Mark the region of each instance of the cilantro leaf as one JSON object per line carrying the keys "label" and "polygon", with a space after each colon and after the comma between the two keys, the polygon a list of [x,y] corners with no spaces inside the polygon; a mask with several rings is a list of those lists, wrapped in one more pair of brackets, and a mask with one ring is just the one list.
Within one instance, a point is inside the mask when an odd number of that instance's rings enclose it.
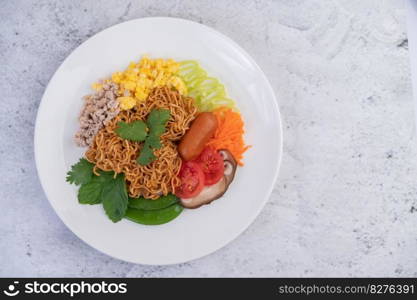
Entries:
{"label": "cilantro leaf", "polygon": [[153,125],[160,124],[164,124],[169,120],[170,116],[170,112],[168,109],[156,108],[157,109],[153,109],[149,114],[147,118],[147,122],[148,126],[152,128]]}
{"label": "cilantro leaf", "polygon": [[170,117],[170,111],[166,109],[153,109],[149,114],[147,118],[147,124],[149,128],[151,134],[158,136],[162,135],[165,131],[165,126]]}
{"label": "cilantro leaf", "polygon": [[146,123],[140,120],[138,120],[130,123],[122,122],[118,122],[117,127],[115,131],[118,136],[124,139],[125,139],[138,142],[143,141],[144,141],[147,135],[147,128]]}
{"label": "cilantro leaf", "polygon": [[156,157],[153,152],[153,150],[149,144],[148,139],[147,139],[144,144],[143,148],[141,150],[138,158],[137,159],[137,163],[141,165],[146,165],[150,163],[156,159]]}
{"label": "cilantro leaf", "polygon": [[93,169],[94,165],[86,160],[85,158],[81,158],[78,163],[74,164],[71,168],[71,169],[67,174],[66,181],[72,184],[79,185],[84,184],[90,182],[91,179],[93,174]]}
{"label": "cilantro leaf", "polygon": [[101,193],[101,196],[103,207],[107,215],[113,222],[117,222],[121,220],[124,216],[126,212],[128,204],[128,197],[126,189],[126,186],[123,174],[118,174],[116,178],[112,180],[105,184]]}
{"label": "cilantro leaf", "polygon": [[153,148],[158,149],[162,147],[162,145],[160,141],[160,136],[154,135],[155,134],[151,134],[147,137],[146,142],[148,145],[148,146]]}
{"label": "cilantro leaf", "polygon": [[166,109],[153,109],[149,114],[147,118],[147,125],[149,129],[149,132],[142,149],[137,160],[138,164],[142,165],[146,165],[154,161],[157,158],[154,154],[154,149],[158,149],[162,147],[160,137],[165,131],[165,127],[170,117],[170,111]]}

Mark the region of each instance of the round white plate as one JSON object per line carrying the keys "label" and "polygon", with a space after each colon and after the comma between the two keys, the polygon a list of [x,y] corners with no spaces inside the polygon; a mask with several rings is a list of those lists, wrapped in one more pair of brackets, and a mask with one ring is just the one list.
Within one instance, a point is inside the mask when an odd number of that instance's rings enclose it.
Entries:
{"label": "round white plate", "polygon": [[[89,245],[111,256],[130,262],[156,265],[180,263],[201,257],[215,251],[229,243],[247,228],[259,213],[269,197],[278,173],[282,150],[282,135],[280,115],[274,93],[266,77],[254,61],[243,49],[230,39],[209,27],[186,20],[171,18],[146,18],[129,21],[109,28],[90,38],[71,53],[58,69],[50,81],[42,99],[37,116],[35,136],[35,154],[38,173],[44,190],[53,208],[68,228]],[[82,96],[91,93],[90,85],[99,79],[108,77],[112,72],[123,69],[132,61],[138,61],[142,54],[149,54],[152,58],[161,57],[179,60],[198,60],[211,76],[217,77],[225,86],[231,98],[236,100],[244,118],[246,129],[245,140],[251,147],[244,156],[245,167],[238,168],[235,179],[226,194],[219,200],[195,210],[186,210],[172,222],[157,226],[144,226],[125,220],[113,224],[107,217],[101,205],[79,205],[77,199],[78,188],[65,182],[66,172],[83,154],[86,149],[75,147],[73,136],[79,126],[77,120],[82,104]]]}

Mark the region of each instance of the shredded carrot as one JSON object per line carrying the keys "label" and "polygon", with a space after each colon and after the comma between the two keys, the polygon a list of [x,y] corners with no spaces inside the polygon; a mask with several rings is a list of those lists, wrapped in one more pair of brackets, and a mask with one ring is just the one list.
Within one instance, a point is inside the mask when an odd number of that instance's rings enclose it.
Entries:
{"label": "shredded carrot", "polygon": [[213,111],[218,121],[218,127],[215,133],[213,138],[209,141],[207,145],[215,148],[216,150],[225,149],[229,150],[240,166],[244,165],[243,164],[242,160],[243,158],[243,153],[251,146],[246,146],[243,139],[244,129],[244,123],[241,117],[240,113],[234,111],[229,108],[223,107]]}

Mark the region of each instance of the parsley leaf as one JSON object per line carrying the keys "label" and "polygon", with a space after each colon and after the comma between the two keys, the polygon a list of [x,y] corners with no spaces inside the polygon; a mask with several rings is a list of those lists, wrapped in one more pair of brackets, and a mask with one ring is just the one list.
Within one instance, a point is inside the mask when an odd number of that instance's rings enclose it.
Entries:
{"label": "parsley leaf", "polygon": [[126,212],[128,204],[128,197],[126,189],[126,186],[123,174],[118,174],[116,178],[109,182],[105,184],[101,193],[101,196],[103,207],[107,215],[113,222],[117,222],[121,220],[124,216]]}
{"label": "parsley leaf", "polygon": [[146,124],[142,121],[138,120],[130,123],[122,122],[118,122],[117,126],[118,126],[115,131],[118,136],[124,139],[125,139],[138,142],[144,141],[147,135],[147,128]]}
{"label": "parsley leaf", "polygon": [[84,184],[90,182],[91,179],[93,174],[93,169],[94,165],[86,160],[85,158],[81,158],[78,163],[74,164],[71,168],[71,169],[67,174],[66,181],[72,184],[79,185]]}

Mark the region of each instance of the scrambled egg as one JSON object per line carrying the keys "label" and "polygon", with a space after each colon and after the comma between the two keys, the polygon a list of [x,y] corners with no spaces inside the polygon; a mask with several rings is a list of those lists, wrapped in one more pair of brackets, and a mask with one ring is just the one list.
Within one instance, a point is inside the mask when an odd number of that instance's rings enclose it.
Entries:
{"label": "scrambled egg", "polygon": [[117,100],[119,101],[119,105],[120,109],[125,110],[127,110],[133,108],[136,104],[136,99],[132,97],[128,96],[124,96],[122,97],[118,97]]}
{"label": "scrambled egg", "polygon": [[182,79],[176,75],[179,69],[179,63],[171,59],[151,59],[147,56],[143,56],[141,60],[137,63],[132,62],[125,71],[112,73],[111,79],[113,82],[119,85],[119,94],[122,96],[118,98],[121,110],[127,110],[133,108],[136,104],[145,100],[152,89],[156,87],[167,86],[175,88],[180,94],[184,95],[188,92],[186,86]]}

